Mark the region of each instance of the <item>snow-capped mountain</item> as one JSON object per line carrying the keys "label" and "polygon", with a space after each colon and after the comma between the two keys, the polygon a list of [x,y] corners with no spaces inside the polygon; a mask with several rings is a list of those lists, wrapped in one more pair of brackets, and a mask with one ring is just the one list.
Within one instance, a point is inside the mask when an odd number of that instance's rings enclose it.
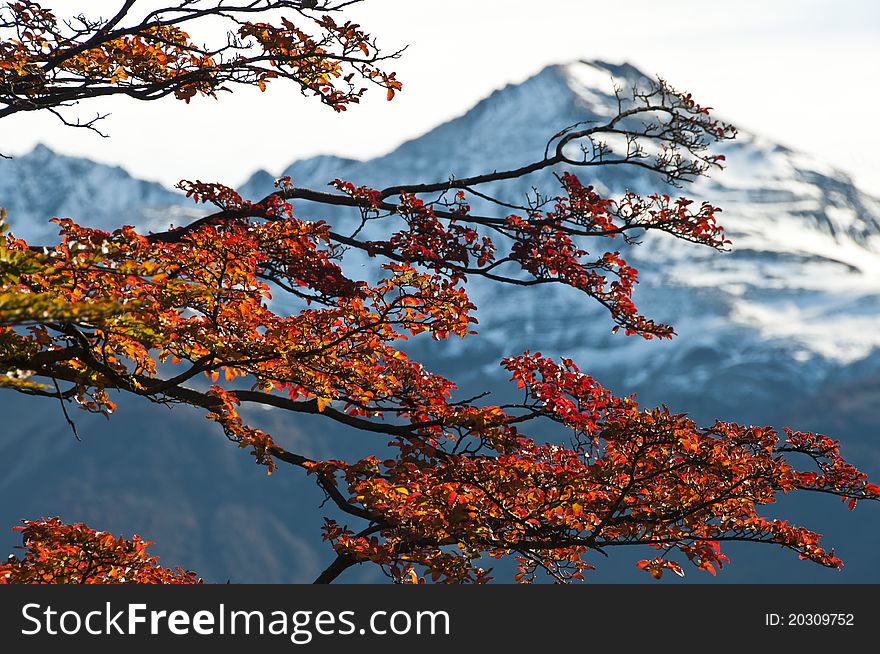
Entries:
{"label": "snow-capped mountain", "polygon": [[[567,288],[542,287],[538,292],[471,281],[480,321],[480,336],[447,346],[444,356],[460,358],[464,368],[482,375],[495,373],[493,366],[501,356],[537,348],[547,353],[566,354],[619,388],[662,400],[655,388],[703,401],[707,387],[717,386],[734,413],[738,405],[767,401],[787,385],[794,394],[818,387],[831,372],[871,355],[880,342],[880,201],[859,191],[845,174],[757,135],[744,132],[718,150],[726,156],[726,169],[685,189],[665,189],[661,179],[647,171],[609,167],[579,171],[583,180],[607,193],[668,191],[706,200],[723,209],[721,218],[734,245],[726,254],[661,235],[648,235],[638,247],[615,246],[641,270],[639,299],[645,314],[676,326],[679,337],[663,344],[610,335],[610,323],[600,309]],[[335,177],[380,188],[395,183],[433,181],[516,167],[539,159],[550,136],[574,122],[612,117],[617,106],[613,87],[645,86],[645,75],[631,66],[579,62],[549,67],[524,83],[499,90],[465,114],[377,159],[365,162],[319,157],[295,163],[284,171],[297,185],[322,187]],[[550,170],[493,189],[502,199],[521,202],[534,186],[551,195],[559,188]],[[271,175],[260,171],[241,189],[246,196],[261,197],[272,190]]]}
{"label": "snow-capped mountain", "polygon": [[[618,393],[638,393],[643,405],[664,402],[704,420],[720,418],[828,431],[845,441],[848,457],[874,477],[880,476],[880,423],[872,409],[880,398],[880,201],[860,191],[846,175],[756,134],[743,133],[722,148],[727,168],[678,193],[717,205],[733,247],[727,254],[650,233],[637,247],[614,244],[640,271],[639,307],[648,316],[674,325],[679,336],[665,343],[611,334],[611,321],[600,306],[569,288],[524,289],[470,280],[481,333],[460,341],[411,345],[430,367],[461,381],[466,390],[489,388],[502,396],[508,387],[497,360],[527,349],[568,356]],[[158,545],[166,561],[191,566],[213,580],[302,580],[327,554],[317,540],[320,493],[280,472],[268,486],[247,457],[229,447],[207,423],[127,399],[107,426],[83,418],[84,444],[72,442],[62,418],[46,425],[47,403],[0,392],[10,438],[0,438],[0,458],[8,470],[0,478],[0,490],[8,500],[0,511],[0,529],[22,517],[57,514],[119,532],[141,531]],[[335,177],[375,187],[459,177],[518,166],[539,159],[549,138],[568,124],[611,116],[616,108],[612,79],[625,90],[645,77],[632,66],[579,62],[548,68],[526,82],[501,89],[461,116],[377,159],[365,162],[326,156],[296,162],[284,171],[296,185],[322,189]],[[193,211],[180,194],[132,178],[121,170],[56,155],[40,146],[30,154],[0,164],[0,205],[9,208],[14,232],[22,237],[45,239],[56,229],[44,225],[52,215],[69,215],[88,225],[136,224],[146,229],[184,222]],[[823,531],[849,566],[842,577],[765,551],[752,559],[743,551],[722,581],[878,581],[878,511],[864,510],[869,522],[860,524],[831,500],[825,509],[789,507],[787,515]],[[647,172],[619,169],[580,171],[582,179],[606,193],[664,191],[663,181]],[[277,432],[297,441],[304,453],[325,456],[324,424],[280,420]],[[559,187],[549,170],[492,190],[506,200],[521,201],[533,186],[552,194]],[[274,175],[260,170],[239,191],[257,200],[272,191]],[[643,580],[625,567],[606,565],[595,575],[597,581]],[[302,202],[296,207],[303,216],[332,220],[344,228],[347,217]]]}
{"label": "snow-capped mountain", "polygon": [[30,242],[43,243],[51,242],[58,233],[57,226],[48,222],[50,218],[72,217],[80,224],[107,229],[133,224],[146,228],[166,227],[170,221],[180,225],[197,213],[184,202],[181,194],[164,188],[160,184],[135,179],[121,168],[102,165],[84,159],[60,155],[43,145],[37,145],[30,153],[11,159],[0,159],[0,206],[6,207],[14,233]]}

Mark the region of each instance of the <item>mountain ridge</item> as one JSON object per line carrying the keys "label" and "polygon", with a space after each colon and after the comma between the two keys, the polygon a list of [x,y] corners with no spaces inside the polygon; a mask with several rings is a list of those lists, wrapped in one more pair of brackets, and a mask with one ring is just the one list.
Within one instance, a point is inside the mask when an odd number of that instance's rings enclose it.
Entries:
{"label": "mountain ridge", "polygon": [[[409,347],[428,367],[461,382],[462,392],[491,389],[495,403],[511,390],[498,359],[527,349],[568,356],[618,394],[636,393],[643,406],[664,403],[708,423],[718,418],[807,429],[832,428],[845,441],[854,463],[876,478],[880,473],[878,426],[869,409],[880,384],[880,201],[861,191],[843,173],[764,137],[744,132],[736,142],[722,146],[728,167],[684,192],[719,205],[734,243],[726,255],[659,235],[623,252],[642,273],[636,300],[646,315],[675,324],[679,335],[669,343],[614,336],[606,312],[568,288],[549,287],[536,292],[470,281],[481,333],[464,340],[425,344],[416,338]],[[194,567],[213,580],[302,581],[327,555],[318,542],[320,494],[279,471],[280,482],[269,488],[248,458],[230,447],[205,420],[124,398],[110,424],[84,418],[85,445],[72,442],[60,414],[53,421],[38,412],[48,404],[0,393],[0,405],[10,417],[1,450],[7,471],[0,486],[8,499],[0,518],[10,525],[20,518],[59,514],[123,533],[142,530],[159,545],[164,562]],[[615,71],[628,82],[643,74],[630,65],[582,62],[548,67],[526,82],[499,89],[473,109],[376,159],[360,161],[327,155],[294,162],[284,171],[299,185],[322,188],[334,177],[377,186],[442,179],[518,165],[541,157],[546,140],[561,128],[614,110],[606,81]],[[136,222],[144,229],[157,229],[171,221],[179,224],[195,210],[180,194],[139,186],[139,181],[98,167],[91,172],[65,157],[54,162],[44,152],[11,175],[20,160],[0,161],[0,205],[11,206],[13,231],[29,239],[56,209],[94,226]],[[794,517],[823,532],[826,517],[831,544],[838,546],[849,567],[841,577],[763,553],[754,560],[741,554],[721,576],[721,581],[879,581],[880,525],[855,526],[830,500],[819,521],[797,508]],[[307,419],[287,421],[270,412],[260,418],[278,421],[267,430],[320,457],[358,447],[357,438],[324,441],[326,426]],[[600,171],[588,180],[605,193],[662,190],[662,181],[648,175]],[[255,200],[273,191],[273,175],[259,170],[239,190]],[[553,174],[549,171],[507,186],[504,197],[521,199],[533,183],[552,190]],[[350,218],[298,201],[294,207],[307,218],[326,218],[350,225]],[[612,565],[595,580],[643,580]],[[102,208],[105,197],[95,188],[112,185],[117,198]],[[45,173],[47,166],[71,165],[57,180]],[[16,452],[27,453],[18,466]]]}

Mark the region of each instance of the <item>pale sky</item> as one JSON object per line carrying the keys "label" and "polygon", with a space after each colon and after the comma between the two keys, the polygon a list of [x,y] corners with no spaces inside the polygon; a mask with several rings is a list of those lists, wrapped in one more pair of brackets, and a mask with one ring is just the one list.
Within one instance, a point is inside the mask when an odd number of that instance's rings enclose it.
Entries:
{"label": "pale sky", "polygon": [[[632,63],[649,74],[659,74],[738,126],[815,155],[852,175],[862,188],[880,197],[880,4],[874,0],[740,0],[734,4],[701,0],[543,0],[539,2],[511,0],[366,0],[349,13],[389,49],[409,45],[401,60],[389,64],[405,84],[404,92],[389,104],[380,91],[340,115],[277,85],[265,94],[245,88],[219,100],[197,99],[190,105],[171,100],[145,104],[122,100],[82,106],[86,117],[97,110],[113,112],[103,125],[110,138],[61,127],[48,115],[13,116],[0,122],[0,152],[20,155],[39,141],[60,152],[122,166],[136,176],[170,185],[182,178],[238,184],[260,167],[278,175],[292,160],[323,153],[358,158],[377,156],[462,113],[495,89],[527,78],[549,64],[589,58]],[[60,14],[73,10],[110,14],[120,0],[46,0]]]}

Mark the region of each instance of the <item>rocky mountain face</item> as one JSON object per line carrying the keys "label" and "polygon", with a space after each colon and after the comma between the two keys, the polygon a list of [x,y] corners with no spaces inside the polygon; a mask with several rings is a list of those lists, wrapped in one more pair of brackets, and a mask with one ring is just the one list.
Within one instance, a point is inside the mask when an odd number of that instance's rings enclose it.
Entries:
{"label": "rocky mountain face", "polygon": [[48,222],[50,218],[72,217],[81,224],[106,229],[113,229],[129,224],[141,226],[146,229],[167,227],[169,222],[180,224],[199,212],[183,202],[181,194],[164,188],[159,184],[136,179],[120,168],[97,164],[89,160],[59,155],[43,145],[38,145],[31,152],[13,159],[0,159],[0,206],[6,207],[14,233],[19,236],[38,243],[52,242],[57,234],[57,226]]}
{"label": "rocky mountain face", "polygon": [[[665,403],[705,421],[717,418],[822,431],[841,439],[850,460],[880,478],[880,421],[875,414],[880,396],[880,201],[858,190],[846,175],[760,136],[743,132],[722,148],[727,168],[681,191],[667,189],[649,173],[595,168],[581,178],[606,193],[665,191],[679,193],[717,205],[733,247],[726,254],[659,235],[647,235],[638,246],[618,246],[641,273],[637,302],[645,315],[675,325],[678,337],[663,343],[613,334],[605,311],[568,288],[523,289],[471,281],[471,294],[478,307],[479,333],[462,341],[410,345],[431,368],[459,380],[464,391],[488,388],[501,397],[509,390],[498,359],[528,350],[568,356],[619,394],[635,393],[643,404]],[[198,416],[126,399],[110,423],[82,418],[83,444],[67,433],[60,409],[48,402],[1,393],[0,402],[6,416],[0,447],[2,463],[0,525],[39,515],[57,515],[118,532],[138,531],[156,542],[164,559],[197,569],[211,581],[305,581],[330,557],[318,539],[320,494],[294,472],[281,471],[268,480]],[[548,68],[526,82],[499,90],[464,115],[367,163],[327,156],[298,161],[284,171],[296,185],[322,189],[333,178],[380,187],[402,182],[435,181],[518,166],[540,158],[547,140],[563,126],[611,116],[616,108],[612,79],[624,89],[643,82],[644,74],[630,66],[580,62]],[[181,196],[112,168],[56,155],[41,146],[28,155],[0,163],[0,204],[10,210],[14,232],[30,239],[52,237],[46,221],[51,215],[68,215],[92,225],[138,224],[146,229],[183,222],[194,214]],[[879,582],[880,511],[872,505],[850,514],[831,498],[807,504],[785,500],[785,514],[823,533],[848,565],[841,574],[810,566],[772,550],[736,549],[721,581],[788,582],[792,581]],[[315,456],[344,455],[366,445],[355,435],[331,432],[322,423],[266,413],[272,433]],[[559,187],[549,170],[491,190],[503,199],[520,203],[534,186],[549,194]],[[596,581],[643,581],[627,559],[600,561]],[[254,200],[272,192],[274,175],[260,170],[239,190]],[[300,215],[331,220],[341,229],[355,218],[299,202]],[[366,570],[352,572],[349,581],[373,579]],[[3,535],[0,544],[8,550],[15,538]]]}

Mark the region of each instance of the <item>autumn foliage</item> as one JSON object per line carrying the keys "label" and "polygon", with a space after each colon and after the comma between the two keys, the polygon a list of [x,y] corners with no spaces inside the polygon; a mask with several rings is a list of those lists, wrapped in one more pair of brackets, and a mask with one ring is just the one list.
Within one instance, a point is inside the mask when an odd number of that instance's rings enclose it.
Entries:
{"label": "autumn foliage", "polygon": [[[329,192],[298,188],[291,179],[278,180],[276,193],[251,200],[218,183],[181,182],[180,187],[193,201],[213,206],[212,212],[186,226],[147,235],[130,226],[111,232],[79,226],[72,218],[56,218],[61,241],[44,249],[7,234],[0,248],[0,385],[109,416],[116,410],[108,391],[120,391],[159,403],[195,406],[270,473],[285,464],[311,476],[335,509],[322,534],[338,558],[317,579],[330,582],[351,565],[373,563],[398,582],[482,582],[492,579],[487,560],[515,557],[518,581],[583,579],[600,554],[621,546],[649,545],[658,555],[635,564],[655,576],[684,573],[684,562],[713,574],[728,561],[721,548],[727,540],[774,544],[824,566],[842,565],[811,530],[761,516],[761,508],[785,493],[811,491],[835,494],[850,502],[880,498],[880,490],[840,456],[838,443],[822,435],[721,422],[703,427],[665,407],[642,409],[633,398],[617,398],[569,360],[554,361],[530,351],[500,362],[524,398],[503,406],[459,397],[454,382],[429,371],[399,348],[405,338],[467,338],[476,328],[467,284],[474,277],[526,287],[561,283],[606,307],[613,330],[649,339],[673,337],[673,328],[641,315],[632,298],[639,276],[619,251],[644,232],[656,231],[718,250],[728,246],[714,206],[662,193],[605,198],[582,177],[594,166],[618,164],[648,168],[677,186],[722,165],[709,146],[735,136],[735,128],[714,119],[708,110],[660,80],[621,98],[620,112],[605,123],[567,128],[550,139],[544,158],[517,169],[440,182],[374,189],[335,179]],[[33,2],[10,2],[0,46],[0,116],[119,93],[144,100],[169,93],[186,100],[198,94],[213,95],[231,81],[264,87],[268,80],[290,79],[337,111],[360,97],[353,76],[377,83],[392,97],[400,82],[377,67],[383,58],[359,26],[333,19],[331,3],[269,2],[253,4],[312,20],[322,36],[311,36],[284,16],[277,23],[241,21],[228,49],[212,50],[181,31],[201,14],[174,6],[126,26],[133,1],[111,20],[62,29],[54,15]],[[130,581],[190,583],[192,574],[158,568],[140,540],[124,541],[53,520],[25,525],[26,557],[0,568],[7,581]],[[282,440],[247,422],[243,404],[317,416],[376,436],[377,454],[358,460],[314,460],[286,449]],[[552,168],[558,172],[558,188],[519,207],[497,201],[481,187]],[[361,218],[357,230],[344,234],[328,222],[299,219],[297,201],[348,209]],[[377,261],[375,279],[359,279],[346,266],[348,253],[359,250]],[[566,444],[551,444],[541,431],[552,422],[568,430]],[[473,211],[473,198],[504,212]],[[240,19],[231,1],[226,15]]]}
{"label": "autumn foliage", "polygon": [[159,567],[157,558],[147,554],[146,549],[150,544],[135,536],[130,540],[95,531],[82,524],[65,525],[57,518],[28,522],[14,529],[22,533],[25,554],[21,559],[11,555],[8,562],[0,565],[0,584],[194,584],[200,582],[193,573]]}
{"label": "autumn foliage", "polygon": [[[0,44],[0,118],[24,111],[48,110],[70,125],[94,128],[97,117],[84,121],[67,113],[64,107],[95,98],[123,95],[140,100],[155,100],[169,95],[188,102],[195,96],[213,96],[238,84],[257,86],[264,91],[273,80],[293,81],[305,95],[314,96],[338,112],[359,101],[367,88],[358,83],[382,86],[390,100],[401,87],[394,74],[384,72],[378,65],[399,53],[381,54],[374,39],[356,24],[333,18],[338,11],[332,2],[315,3],[281,0],[258,0],[254,2],[181,2],[136,13],[143,2],[125,0],[113,17],[92,19],[80,14],[70,19],[59,19],[51,9],[31,0],[8,2],[0,14],[0,27],[5,33]],[[212,38],[207,43],[190,34],[206,33]],[[294,16],[302,23],[298,27],[284,13]]]}

